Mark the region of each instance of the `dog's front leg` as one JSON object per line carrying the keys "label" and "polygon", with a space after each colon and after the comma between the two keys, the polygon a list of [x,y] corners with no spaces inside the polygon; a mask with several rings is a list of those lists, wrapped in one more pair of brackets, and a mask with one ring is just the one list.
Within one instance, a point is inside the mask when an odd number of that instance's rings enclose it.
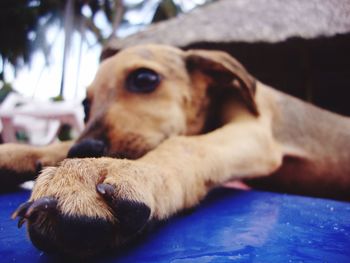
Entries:
{"label": "dog's front leg", "polygon": [[[197,205],[210,189],[228,180],[268,175],[280,166],[282,157],[278,146],[274,141],[268,129],[254,122],[246,122],[241,124],[231,124],[205,135],[189,137],[172,137],[138,160],[121,160],[110,158],[67,159],[57,168],[46,168],[36,182],[30,201],[19,208],[14,217],[19,216],[22,223],[24,218],[28,220],[29,234],[34,244],[44,250],[57,250],[64,253],[84,255],[98,252],[107,247],[118,247],[141,231],[148,222],[155,220],[162,220],[182,210]],[[83,235],[86,246],[81,244],[81,235]],[[65,228],[73,230],[64,232],[60,230]],[[88,229],[97,229],[90,233]]]}
{"label": "dog's front leg", "polygon": [[48,166],[55,166],[67,156],[68,151],[73,144],[72,140],[67,142],[62,142],[40,147],[28,145],[8,143],[0,146],[0,191],[6,191],[28,180],[33,180],[43,167]]}
{"label": "dog's front leg", "polygon": [[274,141],[270,130],[255,122],[244,122],[246,123],[230,124],[215,131],[201,136],[185,137],[174,137],[166,141],[137,161],[131,161],[123,166],[118,165],[110,170],[103,181],[102,192],[107,192],[103,188],[109,185],[116,189],[115,196],[107,197],[113,199],[124,198],[143,202],[150,208],[152,218],[163,219],[183,209],[195,206],[207,193],[210,189],[232,179],[242,179],[261,176],[267,176],[279,168],[282,162],[282,154],[278,144]]}

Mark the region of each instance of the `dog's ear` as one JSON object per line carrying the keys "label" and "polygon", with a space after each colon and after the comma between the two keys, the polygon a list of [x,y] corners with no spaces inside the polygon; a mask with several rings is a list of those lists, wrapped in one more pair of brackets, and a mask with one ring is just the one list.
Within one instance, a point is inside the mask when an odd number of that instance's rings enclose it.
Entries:
{"label": "dog's ear", "polygon": [[196,50],[190,50],[185,53],[185,57],[187,69],[190,72],[198,70],[206,75],[216,84],[220,86],[226,86],[234,88],[238,90],[250,111],[256,115],[258,115],[258,109],[254,99],[256,87],[256,81],[245,69],[238,61],[225,52],[218,51]]}

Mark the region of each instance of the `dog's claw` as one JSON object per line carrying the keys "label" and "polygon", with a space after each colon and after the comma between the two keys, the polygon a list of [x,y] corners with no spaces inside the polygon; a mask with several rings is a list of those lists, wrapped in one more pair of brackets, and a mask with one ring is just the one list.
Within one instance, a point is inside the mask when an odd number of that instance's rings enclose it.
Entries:
{"label": "dog's claw", "polygon": [[19,228],[21,228],[26,221],[25,214],[26,214],[28,209],[33,203],[32,201],[30,202],[26,202],[20,205],[16,210],[11,216],[12,219],[16,219],[18,216],[19,218],[17,226]]}
{"label": "dog's claw", "polygon": [[55,198],[51,197],[43,197],[33,202],[31,206],[28,208],[23,217],[28,219],[29,218],[35,213],[38,211],[55,211],[57,206],[57,201]]}
{"label": "dog's claw", "polygon": [[107,201],[112,200],[115,189],[112,185],[103,183],[101,183],[96,186],[96,188],[97,192],[103,196]]}
{"label": "dog's claw", "polygon": [[21,228],[24,223],[26,222],[26,218],[22,217],[20,217],[20,219],[18,221],[17,227],[20,228]]}
{"label": "dog's claw", "polygon": [[55,198],[51,197],[43,197],[33,202],[33,201],[28,202],[21,204],[11,216],[12,219],[17,219],[15,218],[19,217],[18,224],[17,223],[18,228],[21,228],[22,226],[26,221],[28,219],[35,213],[38,211],[52,211],[56,209],[57,205],[57,201]]}
{"label": "dog's claw", "polygon": [[147,222],[149,218],[151,213],[150,209],[145,203],[127,199],[119,198],[115,195],[115,188],[109,184],[101,183],[96,186],[97,192],[101,194],[104,199],[113,211],[118,221],[122,228],[122,232],[126,234],[133,234],[139,231]]}
{"label": "dog's claw", "polygon": [[12,219],[17,219],[15,218],[19,217],[23,218],[25,215],[28,209],[33,203],[34,202],[26,202],[22,204],[15,210],[11,216]]}

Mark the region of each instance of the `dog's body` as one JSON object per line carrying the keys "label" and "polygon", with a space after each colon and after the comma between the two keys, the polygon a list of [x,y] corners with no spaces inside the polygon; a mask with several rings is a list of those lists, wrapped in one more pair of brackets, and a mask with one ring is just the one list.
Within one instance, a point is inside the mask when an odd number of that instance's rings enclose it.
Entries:
{"label": "dog's body", "polygon": [[303,102],[297,99],[267,87],[264,87],[270,90],[266,94],[274,97],[273,106],[272,130],[274,138],[282,149],[283,160],[281,166],[272,175],[265,178],[253,180],[256,185],[263,188],[285,192],[349,200],[350,170],[348,163],[350,159],[350,152],[348,148],[350,145],[350,119],[325,111]]}
{"label": "dog's body", "polygon": [[[34,244],[45,251],[56,250],[73,255],[88,255],[98,252],[107,247],[115,247],[125,242],[141,231],[151,219],[162,220],[181,210],[195,206],[212,188],[228,181],[238,179],[274,190],[344,199],[350,198],[350,149],[350,120],[307,104],[258,82],[236,61],[225,53],[209,51],[181,51],[172,47],[148,45],[128,49],[103,62],[97,75],[88,92],[89,116],[85,131],[69,152],[71,144],[48,146],[49,151],[35,148],[22,148],[20,158],[27,160],[19,167],[14,144],[0,148],[0,167],[14,176],[22,174],[34,174],[38,160],[41,165],[53,165],[63,160],[67,153],[72,159],[64,160],[58,168],[45,168],[36,183],[29,202],[20,207],[14,216],[19,216],[21,224],[27,219],[29,233]],[[71,231],[78,223],[80,231],[72,235],[62,234],[62,229]],[[87,157],[90,150],[97,158],[76,159],[72,157]],[[10,150],[15,154],[5,158]],[[87,243],[77,245],[83,238]],[[125,157],[130,160],[109,157]]]}

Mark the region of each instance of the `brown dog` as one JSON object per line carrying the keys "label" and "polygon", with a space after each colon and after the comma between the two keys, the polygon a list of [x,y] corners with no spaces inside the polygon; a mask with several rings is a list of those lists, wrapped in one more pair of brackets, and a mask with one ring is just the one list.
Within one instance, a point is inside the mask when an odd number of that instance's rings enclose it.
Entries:
{"label": "brown dog", "polygon": [[[235,59],[222,52],[193,50],[185,52],[172,47],[157,45],[132,47],[106,60],[102,63],[95,79],[88,91],[86,103],[88,119],[85,131],[69,151],[68,158],[57,167],[45,168],[37,180],[30,199],[15,212],[14,217],[20,216],[20,225],[27,220],[29,234],[34,244],[43,251],[57,251],[72,255],[87,256],[108,248],[118,247],[137,235],[153,220],[162,220],[182,210],[197,205],[211,188],[233,179],[252,179],[251,183],[281,191],[345,199],[350,197],[350,120],[317,108],[273,89],[255,80]],[[63,160],[71,145],[67,143],[48,146],[40,149],[23,146],[5,145],[0,148],[0,158],[1,175],[12,174],[12,184],[31,177],[40,166],[54,165]],[[73,158],[91,156],[100,158]]]}

